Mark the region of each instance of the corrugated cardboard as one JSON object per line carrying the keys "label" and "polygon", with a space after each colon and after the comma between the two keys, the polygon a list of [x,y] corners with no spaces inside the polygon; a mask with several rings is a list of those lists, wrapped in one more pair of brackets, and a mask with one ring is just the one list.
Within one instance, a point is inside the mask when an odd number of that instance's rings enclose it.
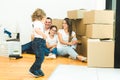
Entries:
{"label": "corrugated cardboard", "polygon": [[89,38],[113,38],[113,25],[109,25],[97,24],[90,24],[92,25],[87,25],[86,29],[87,27],[86,32],[86,36]]}
{"label": "corrugated cardboard", "polygon": [[57,26],[58,29],[61,29],[62,27],[62,25],[63,19],[52,19],[52,24]]}
{"label": "corrugated cardboard", "polygon": [[80,49],[83,56],[87,57],[87,42],[88,38],[86,36],[82,36],[81,39],[81,44],[82,42],[81,48],[82,49]]}
{"label": "corrugated cardboard", "polygon": [[69,10],[71,11],[67,11],[67,17],[71,19],[82,19],[84,15],[84,12],[87,10]]}
{"label": "corrugated cardboard", "polygon": [[83,19],[77,19],[76,22],[76,34],[79,35],[85,36],[86,34],[86,26],[87,25],[83,24]]}
{"label": "corrugated cardboard", "polygon": [[114,41],[108,41],[104,40],[106,41],[101,41],[94,39],[89,39],[88,42],[87,52],[88,64],[89,67],[114,67]]}
{"label": "corrugated cardboard", "polygon": [[75,31],[76,34],[76,29],[77,25],[76,24],[76,20],[72,20],[72,30]]}
{"label": "corrugated cardboard", "polygon": [[113,24],[114,18],[114,11],[110,10],[94,10],[86,12],[84,14],[84,19],[83,17],[84,23],[85,24],[92,24],[96,23],[103,24]]}

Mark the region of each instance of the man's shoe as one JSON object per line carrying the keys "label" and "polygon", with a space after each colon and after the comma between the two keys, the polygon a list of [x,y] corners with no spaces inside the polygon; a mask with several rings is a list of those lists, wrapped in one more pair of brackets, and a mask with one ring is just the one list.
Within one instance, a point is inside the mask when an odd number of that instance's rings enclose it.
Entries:
{"label": "man's shoe", "polygon": [[16,59],[24,58],[22,57],[24,56],[20,56],[16,57]]}
{"label": "man's shoe", "polygon": [[38,70],[38,72],[40,76],[44,76],[44,74],[42,70]]}
{"label": "man's shoe", "polygon": [[29,70],[29,73],[35,77],[37,78],[41,76],[40,75],[37,71],[33,71]]}
{"label": "man's shoe", "polygon": [[17,55],[9,55],[9,58],[14,58],[18,59],[23,58],[23,56]]}

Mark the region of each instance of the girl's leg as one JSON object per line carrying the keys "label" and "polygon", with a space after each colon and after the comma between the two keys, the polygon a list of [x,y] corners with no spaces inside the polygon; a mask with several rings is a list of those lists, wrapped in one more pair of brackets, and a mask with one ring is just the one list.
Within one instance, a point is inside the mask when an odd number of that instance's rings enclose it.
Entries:
{"label": "girl's leg", "polygon": [[52,51],[50,51],[49,55],[46,57],[49,59],[55,59],[57,54],[57,48],[53,48],[55,49],[52,49]]}
{"label": "girl's leg", "polygon": [[57,48],[54,48],[51,52],[56,55],[57,55]]}
{"label": "girl's leg", "polygon": [[50,52],[50,50],[46,47],[44,48],[45,54],[45,56],[48,56]]}

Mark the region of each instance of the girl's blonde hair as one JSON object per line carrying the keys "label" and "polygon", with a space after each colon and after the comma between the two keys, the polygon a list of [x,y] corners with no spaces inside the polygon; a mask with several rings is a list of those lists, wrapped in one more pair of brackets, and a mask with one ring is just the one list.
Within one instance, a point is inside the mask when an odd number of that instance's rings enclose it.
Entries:
{"label": "girl's blonde hair", "polygon": [[38,20],[42,20],[42,17],[43,19],[46,15],[46,14],[42,9],[38,8],[34,11],[34,12],[31,17],[32,17],[32,21],[35,21],[37,19]]}

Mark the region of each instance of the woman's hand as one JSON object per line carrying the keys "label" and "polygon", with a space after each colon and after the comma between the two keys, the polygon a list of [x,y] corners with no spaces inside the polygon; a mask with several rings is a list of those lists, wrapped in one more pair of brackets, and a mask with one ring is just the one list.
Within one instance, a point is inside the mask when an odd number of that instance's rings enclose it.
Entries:
{"label": "woman's hand", "polygon": [[73,45],[73,43],[71,42],[67,42],[68,47],[69,46]]}
{"label": "woman's hand", "polygon": [[77,39],[76,41],[72,41],[73,46],[74,45],[78,43]]}

